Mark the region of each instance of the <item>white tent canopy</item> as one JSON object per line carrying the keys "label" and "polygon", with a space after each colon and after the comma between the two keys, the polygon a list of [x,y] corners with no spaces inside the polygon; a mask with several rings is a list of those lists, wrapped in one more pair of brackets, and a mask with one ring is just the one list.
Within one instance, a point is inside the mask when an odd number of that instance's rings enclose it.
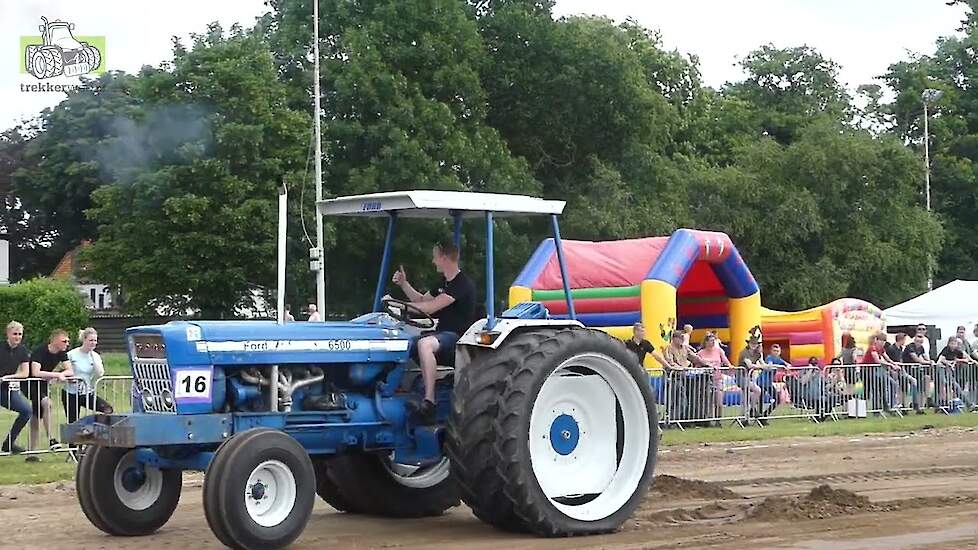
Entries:
{"label": "white tent canopy", "polygon": [[967,329],[966,337],[970,340],[974,337],[972,330],[978,320],[978,281],[955,280],[929,292],[885,310],[887,326],[910,325],[921,323],[932,325],[941,330],[942,341],[955,334],[957,326],[964,325]]}

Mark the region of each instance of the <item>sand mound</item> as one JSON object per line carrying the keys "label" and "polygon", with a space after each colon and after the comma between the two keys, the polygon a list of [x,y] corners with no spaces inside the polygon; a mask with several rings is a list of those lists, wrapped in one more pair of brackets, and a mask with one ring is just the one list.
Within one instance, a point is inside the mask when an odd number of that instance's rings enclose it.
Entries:
{"label": "sand mound", "polygon": [[798,498],[784,497],[768,497],[752,509],[748,514],[750,518],[765,521],[789,520],[798,519],[821,519],[856,513],[871,511],[875,508],[868,498],[843,489],[834,489],[828,485],[821,485],[811,490],[807,495]]}
{"label": "sand mound", "polygon": [[738,494],[720,485],[703,481],[680,478],[668,475],[657,475],[654,480],[650,492],[669,498],[678,499],[737,499],[741,498]]}

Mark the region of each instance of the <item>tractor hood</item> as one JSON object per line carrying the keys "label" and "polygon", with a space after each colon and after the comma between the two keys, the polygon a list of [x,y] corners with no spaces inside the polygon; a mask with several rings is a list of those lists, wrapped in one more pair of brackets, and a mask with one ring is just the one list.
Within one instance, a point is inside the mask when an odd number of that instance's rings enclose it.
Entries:
{"label": "tractor hood", "polygon": [[361,318],[352,322],[294,322],[280,325],[272,321],[177,321],[162,325],[137,327],[127,330],[133,352],[139,357],[141,339],[151,335],[162,335],[166,356],[171,364],[302,364],[387,362],[403,360],[418,332],[400,326],[381,316]]}

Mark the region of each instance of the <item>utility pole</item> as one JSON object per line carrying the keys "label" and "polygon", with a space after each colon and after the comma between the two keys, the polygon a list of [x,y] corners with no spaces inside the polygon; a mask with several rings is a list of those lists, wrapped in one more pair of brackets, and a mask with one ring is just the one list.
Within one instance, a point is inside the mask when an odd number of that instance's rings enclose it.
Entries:
{"label": "utility pole", "polygon": [[[323,199],[322,178],[321,114],[320,71],[319,32],[319,0],[313,0],[313,27],[314,31],[313,44],[314,66],[314,112],[315,144],[315,193],[317,205]],[[325,280],[324,235],[323,220],[317,209],[315,214],[316,224],[316,248],[310,252],[310,263],[316,273],[316,303],[320,316],[325,317]]]}
{"label": "utility pole", "polygon": [[[931,193],[930,172],[929,149],[929,139],[928,102],[935,101],[940,97],[942,91],[934,89],[926,89],[922,92],[923,112],[924,116],[923,135],[925,159],[925,190],[926,212],[931,213]],[[927,288],[930,292],[933,288],[932,268],[929,264],[928,269]]]}

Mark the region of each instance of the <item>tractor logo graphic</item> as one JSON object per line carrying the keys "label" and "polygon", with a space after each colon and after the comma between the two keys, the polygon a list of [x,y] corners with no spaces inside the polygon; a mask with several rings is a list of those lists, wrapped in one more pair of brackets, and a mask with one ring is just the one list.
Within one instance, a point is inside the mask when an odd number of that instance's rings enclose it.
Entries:
{"label": "tractor logo graphic", "polygon": [[102,51],[88,42],[78,40],[72,33],[75,24],[58,20],[50,21],[45,17],[41,17],[43,23],[40,27],[42,44],[27,44],[25,48],[26,72],[39,79],[46,79],[61,76],[77,76],[97,71],[102,63]]}

